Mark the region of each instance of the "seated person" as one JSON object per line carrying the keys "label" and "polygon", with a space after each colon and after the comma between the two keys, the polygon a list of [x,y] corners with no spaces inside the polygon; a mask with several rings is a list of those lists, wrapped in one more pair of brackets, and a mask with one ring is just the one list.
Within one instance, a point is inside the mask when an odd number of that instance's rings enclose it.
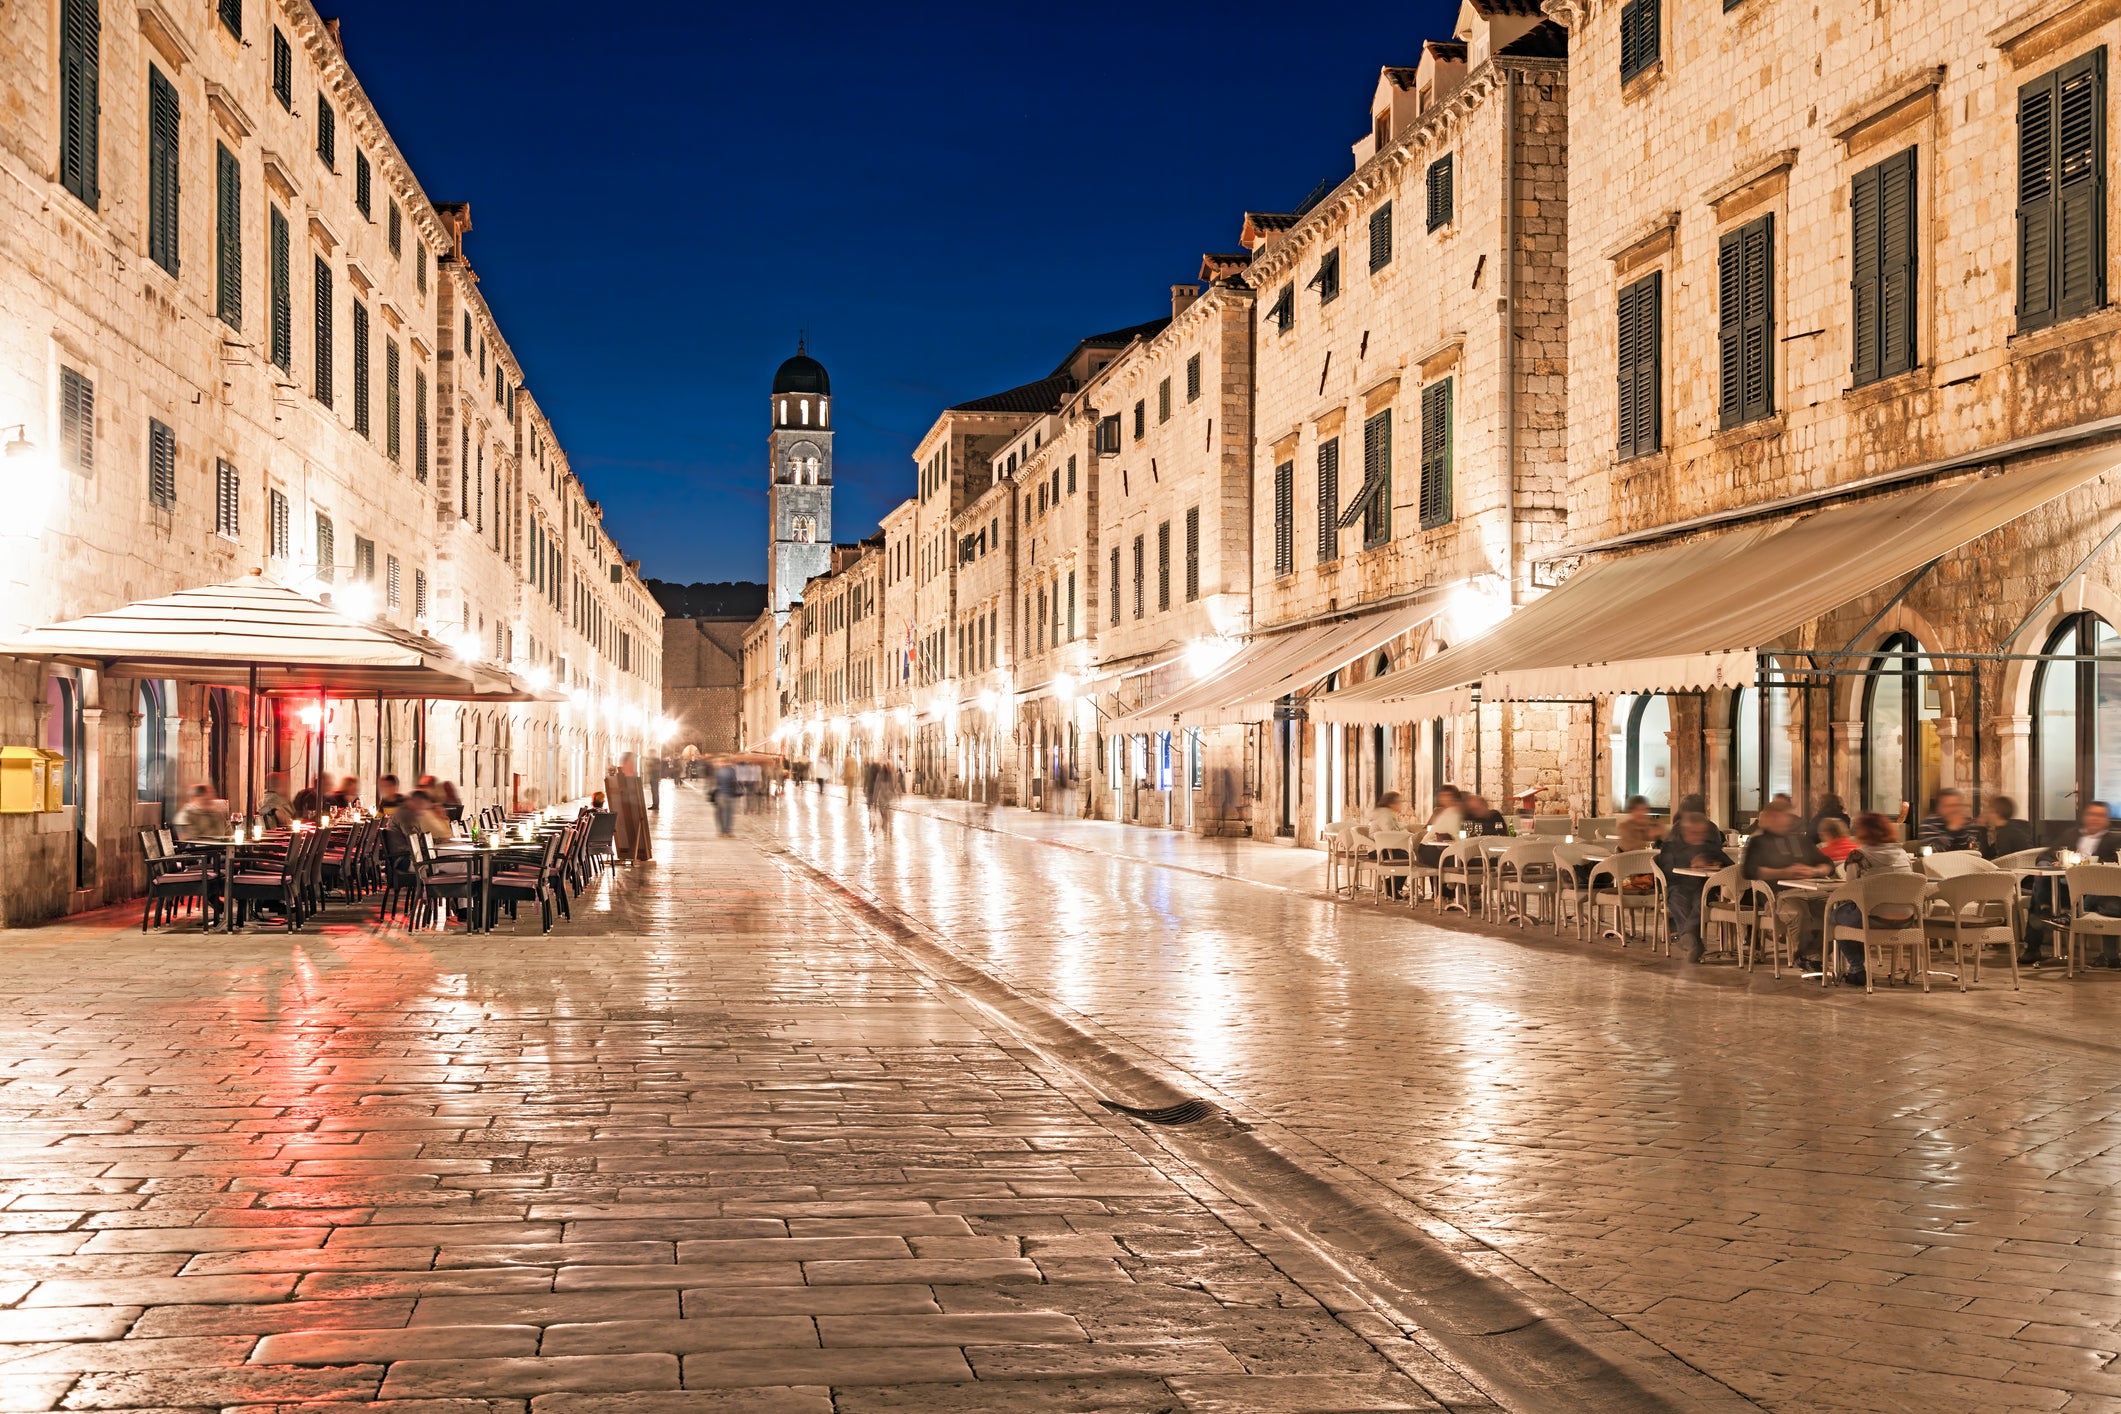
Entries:
{"label": "seated person", "polygon": [[1624,853],[1652,849],[1666,836],[1665,824],[1652,815],[1646,797],[1636,794],[1629,799],[1617,825],[1619,851]]}
{"label": "seated person", "polygon": [[1495,809],[1480,795],[1470,794],[1463,797],[1462,822],[1468,836],[1498,836],[1511,834],[1511,829],[1507,818]]}
{"label": "seated person", "polygon": [[1422,832],[1422,837],[1416,851],[1417,863],[1431,868],[1438,863],[1444,848],[1459,838],[1463,827],[1463,796],[1455,786],[1445,785],[1437,790],[1436,807]]}
{"label": "seated person", "polygon": [[1713,835],[1714,827],[1704,814],[1694,810],[1681,816],[1676,832],[1662,843],[1657,860],[1667,877],[1667,909],[1673,938],[1687,949],[1689,961],[1699,963],[1706,949],[1700,935],[1700,916],[1707,879],[1697,875],[1677,873],[1680,869],[1715,870],[1729,867],[1732,862]]}
{"label": "seated person", "polygon": [[173,821],[173,830],[178,838],[188,840],[217,839],[225,840],[230,835],[230,824],[225,806],[215,798],[207,784],[197,784],[189,791],[186,802]]}
{"label": "seated person", "polygon": [[1778,893],[1775,916],[1783,935],[1793,941],[1793,955],[1805,956],[1813,929],[1811,910],[1804,898],[1780,895],[1783,884],[1816,879],[1829,872],[1829,866],[1807,838],[1796,830],[1796,819],[1789,805],[1779,798],[1768,801],[1759,814],[1755,833],[1749,837],[1742,861],[1744,877],[1773,885]]}
{"label": "seated person", "polygon": [[[1362,822],[1367,828],[1373,840],[1383,833],[1406,831],[1408,827],[1403,811],[1403,798],[1398,792],[1385,792],[1363,815]],[[1395,898],[1403,896],[1406,883],[1404,876],[1386,879],[1388,895]],[[1390,862],[1403,862],[1408,858],[1404,849],[1380,850],[1380,860]]]}
{"label": "seated person", "polygon": [[[1852,828],[1857,847],[1842,865],[1845,876],[1854,879],[1874,874],[1914,874],[1915,861],[1899,843],[1897,826],[1891,819],[1875,811],[1859,814]],[[1867,980],[1861,948],[1851,940],[1840,944],[1848,983],[1862,985]],[[1874,910],[1871,921],[1888,925],[1913,924],[1913,910],[1895,905]],[[1834,907],[1832,926],[1860,926],[1864,919],[1856,904],[1845,902]]]}
{"label": "seated person", "polygon": [[1836,865],[1843,864],[1858,847],[1857,842],[1850,834],[1848,825],[1836,816],[1822,816],[1815,823],[1817,848],[1824,857]]}
{"label": "seated person", "polygon": [[[2087,802],[2080,811],[2076,828],[2060,847],[2081,856],[2085,862],[2121,863],[2121,830],[2114,827],[2108,804],[2097,800]],[[2102,954],[2088,960],[2088,966],[2121,969],[2121,936],[2101,936]],[[2082,901],[2085,912],[2107,916],[2121,916],[2121,896],[2088,896]]]}
{"label": "seated person", "polygon": [[1931,812],[1921,820],[1918,842],[1933,853],[1964,851],[1980,852],[1987,842],[1985,828],[1975,821],[1962,792],[1946,787],[1933,798]]}

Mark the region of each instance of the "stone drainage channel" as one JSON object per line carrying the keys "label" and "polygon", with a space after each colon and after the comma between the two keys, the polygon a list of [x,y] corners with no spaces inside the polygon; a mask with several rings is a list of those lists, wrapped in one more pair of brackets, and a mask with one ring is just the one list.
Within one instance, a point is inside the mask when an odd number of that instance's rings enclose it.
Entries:
{"label": "stone drainage channel", "polygon": [[1716,1413],[1760,1408],[1733,1389],[1541,1278],[1506,1256],[1270,1120],[1253,1116],[1186,1073],[1083,1016],[1017,988],[974,962],[928,925],[781,846],[768,846],[767,855],[816,883],[870,926],[911,968],[1075,1082],[1082,1098],[1130,1119],[1165,1152],[1203,1176],[1242,1207],[1256,1228],[1289,1239],[1383,1314],[1431,1358],[1406,1371],[1455,1407],[1447,1387],[1462,1383],[1516,1414],[1580,1411]]}

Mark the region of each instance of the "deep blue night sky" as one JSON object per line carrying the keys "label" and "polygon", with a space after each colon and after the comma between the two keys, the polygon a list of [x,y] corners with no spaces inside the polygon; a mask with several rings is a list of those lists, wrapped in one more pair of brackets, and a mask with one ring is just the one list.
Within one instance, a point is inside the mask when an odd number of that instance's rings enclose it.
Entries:
{"label": "deep blue night sky", "polygon": [[362,0],[341,12],[349,58],[433,200],[472,203],[467,252],[535,391],[623,549],[664,580],[763,578],[765,389],[802,327],[832,375],[837,414],[835,539],[854,540],[912,488],[911,447],[944,405],[1045,375],[1080,335],[1167,313],[1169,284],[1194,278],[1201,251],[1235,249],[1243,209],[1287,210],[1324,178],[1346,175],[1380,65],[1415,63],[1422,39],[1448,35],[1457,0],[1312,11],[1283,4],[1079,5],[1023,14],[982,6],[611,6]]}

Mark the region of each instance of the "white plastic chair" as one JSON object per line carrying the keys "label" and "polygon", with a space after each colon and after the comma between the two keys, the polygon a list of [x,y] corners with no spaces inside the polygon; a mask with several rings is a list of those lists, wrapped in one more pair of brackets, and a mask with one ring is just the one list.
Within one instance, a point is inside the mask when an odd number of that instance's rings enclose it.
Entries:
{"label": "white plastic chair", "polygon": [[[1908,956],[1910,972],[1918,976],[1922,990],[1928,992],[1928,950],[1925,915],[1932,882],[1919,873],[1873,874],[1838,886],[1827,897],[1822,964],[1822,985],[1832,985],[1838,976],[1839,942],[1857,941],[1863,948],[1866,994],[1875,992],[1874,954],[1896,959],[1903,950]],[[1843,902],[1855,905],[1860,915],[1855,924],[1835,922],[1836,911]]]}
{"label": "white plastic chair", "polygon": [[1586,903],[1588,897],[1587,878],[1579,876],[1578,869],[1586,869],[1604,855],[1602,850],[1580,843],[1564,843],[1553,846],[1553,856],[1556,869],[1556,903],[1554,925],[1557,935],[1565,918],[1575,923],[1579,941],[1583,939],[1589,920]]}
{"label": "white plastic chair", "polygon": [[1474,841],[1480,845],[1489,888],[1485,900],[1483,915],[1490,921],[1500,921],[1501,909],[1501,893],[1494,887],[1501,858],[1516,842],[1512,837],[1496,835],[1474,836]]}
{"label": "white plastic chair", "polygon": [[[1556,874],[1556,846],[1543,841],[1519,841],[1501,852],[1496,861],[1495,888],[1501,920],[1519,924],[1551,921],[1558,889]],[[1547,900],[1543,906],[1534,905],[1540,899]]]}
{"label": "white plastic chair", "polygon": [[2014,852],[1998,857],[1990,862],[1998,868],[2003,870],[2020,869],[2032,869],[2040,867],[2044,859],[2051,855],[2052,851],[2045,848],[2036,848]]}
{"label": "white plastic chair", "polygon": [[2121,937],[2121,918],[2088,911],[2088,901],[2093,898],[2121,898],[2121,864],[2082,864],[2066,868],[2065,875],[2070,895],[2070,909],[2065,939],[2066,975],[2074,976],[2081,948],[2081,939],[2087,936]]}
{"label": "white plastic chair", "polygon": [[2010,962],[2013,990],[2019,989],[2018,955],[2021,944],[2019,921],[2022,896],[2017,881],[2008,874],[1992,870],[1937,881],[1931,891],[1932,902],[1924,921],[1930,942],[1950,940],[1961,991],[1966,990],[1966,967],[1970,948],[1974,981],[1979,982],[1982,948],[2002,945]]}
{"label": "white plastic chair", "polygon": [[[1357,891],[1362,891],[1366,877],[1370,888],[1381,894],[1387,893],[1390,880],[1408,880],[1411,870],[1412,835],[1405,831],[1380,830],[1370,837],[1370,848],[1358,855],[1355,868]],[[1396,853],[1399,857],[1390,860],[1385,856]]]}
{"label": "white plastic chair", "polygon": [[1930,854],[1920,858],[1923,871],[1929,878],[1938,880],[1958,878],[1970,875],[1995,873],[1998,866],[1972,851],[1955,850]]}
{"label": "white plastic chair", "polygon": [[[1332,822],[1324,827],[1320,835],[1327,848],[1328,892],[1343,893],[1352,890],[1354,879],[1354,833],[1357,823],[1349,818]],[[1341,882],[1343,870],[1349,882],[1344,886]]]}
{"label": "white plastic chair", "polygon": [[[1438,868],[1439,879],[1438,910],[1447,912],[1455,908],[1471,916],[1476,907],[1484,906],[1488,888],[1486,854],[1479,839],[1460,839],[1445,846]],[[1450,895],[1455,888],[1462,894],[1461,901],[1453,902]]]}
{"label": "white plastic chair", "polygon": [[[1668,956],[1670,951],[1665,878],[1652,851],[1634,851],[1612,855],[1595,865],[1590,878],[1588,902],[1593,925],[1599,936],[1617,937],[1625,948],[1634,936],[1644,938],[1654,950],[1660,940]],[[1625,892],[1622,887],[1626,880],[1647,876],[1653,881],[1650,891],[1638,893]],[[1599,927],[1607,910],[1613,914],[1613,927]],[[1629,924],[1633,920],[1638,930],[1631,935]]]}
{"label": "white plastic chair", "polygon": [[1701,918],[1704,941],[1712,934],[1720,941],[1729,941],[1742,969],[1753,969],[1755,954],[1764,941],[1770,954],[1772,974],[1779,978],[1785,948],[1775,921],[1773,891],[1768,885],[1745,877],[1741,865],[1733,865],[1713,874],[1704,884]]}

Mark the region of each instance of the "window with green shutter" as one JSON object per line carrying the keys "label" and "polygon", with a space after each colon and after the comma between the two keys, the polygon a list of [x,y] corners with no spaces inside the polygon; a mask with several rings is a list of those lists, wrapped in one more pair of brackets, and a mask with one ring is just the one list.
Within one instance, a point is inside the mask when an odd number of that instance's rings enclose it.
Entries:
{"label": "window with green shutter", "polygon": [[1158,388],[1158,423],[1169,422],[1172,410],[1172,387],[1170,378],[1166,377],[1160,380]]}
{"label": "window with green shutter", "polygon": [[1719,426],[1729,428],[1770,416],[1774,410],[1772,379],[1773,216],[1767,215],[1723,235],[1719,244],[1718,283],[1719,315]]}
{"label": "window with green shutter", "polygon": [[1186,365],[1186,400],[1190,403],[1197,400],[1201,394],[1201,356],[1197,353],[1189,356]]}
{"label": "window with green shutter", "polygon": [[329,408],[333,403],[333,295],[331,269],[320,255],[313,260],[315,381],[314,394],[318,401]]}
{"label": "window with green shutter", "polygon": [[328,169],[336,170],[336,126],[334,110],[320,91],[316,98],[316,153]]}
{"label": "window with green shutter", "polygon": [[1447,153],[1433,161],[1428,168],[1426,183],[1427,230],[1433,232],[1450,223],[1455,215],[1455,195],[1453,155]]}
{"label": "window with green shutter", "polygon": [[1139,619],[1145,615],[1145,535],[1138,534],[1133,537],[1133,584],[1134,618]]}
{"label": "window with green shutter", "polygon": [[400,463],[402,450],[401,427],[401,400],[400,393],[401,371],[399,346],[392,340],[385,339],[385,430],[386,456],[394,463]]}
{"label": "window with green shutter", "polygon": [[1625,0],[1619,15],[1620,43],[1620,78],[1625,84],[1655,64],[1661,55],[1659,0]]}
{"label": "window with green shutter", "polygon": [[372,218],[372,178],[371,165],[366,155],[357,149],[355,153],[355,200],[357,208],[364,217]]}
{"label": "window with green shutter", "polygon": [[356,300],[351,308],[353,420],[356,434],[365,438],[370,435],[370,381],[369,318],[366,306]]}
{"label": "window with green shutter", "polygon": [[60,380],[60,426],[59,453],[62,466],[76,474],[87,475],[94,471],[95,435],[95,400],[93,383],[81,373],[62,366]]}
{"label": "window with green shutter", "polygon": [[230,327],[240,332],[242,327],[242,276],[241,179],[239,161],[225,145],[216,142],[216,243],[215,272],[217,316]]}
{"label": "window with green shutter", "polygon": [[240,481],[237,469],[225,460],[216,459],[215,534],[236,541],[240,536]]}
{"label": "window with green shutter", "polygon": [[395,258],[402,254],[402,216],[401,209],[396,200],[388,202],[387,217],[387,238],[389,250]]}
{"label": "window with green shutter", "polygon": [[290,503],[285,493],[277,489],[270,489],[268,493],[268,507],[269,519],[268,530],[269,540],[268,553],[272,558],[287,559],[291,555],[290,532]]}
{"label": "window with green shutter", "polygon": [[173,509],[176,501],[176,446],[173,430],[158,420],[150,418],[148,428],[148,494],[151,505],[164,510]]}
{"label": "window with green shutter", "polygon": [[1368,259],[1370,272],[1374,274],[1388,266],[1392,257],[1392,204],[1388,202],[1374,210],[1369,219]]}
{"label": "window with green shutter", "polygon": [[1295,309],[1294,302],[1294,283],[1290,283],[1283,286],[1269,312],[1269,317],[1274,323],[1278,332],[1287,333],[1293,326]]}
{"label": "window with green shutter", "polygon": [[1391,534],[1391,514],[1392,412],[1388,409],[1369,418],[1364,425],[1365,488],[1358,500],[1361,510],[1364,549],[1375,548],[1389,541]]}
{"label": "window with green shutter", "polygon": [[220,21],[234,37],[241,39],[243,31],[243,11],[242,0],[218,0],[217,10]]}
{"label": "window with green shutter", "polygon": [[1184,570],[1184,595],[1186,602],[1196,602],[1199,597],[1200,571],[1200,512],[1197,506],[1188,508],[1185,513]]}
{"label": "window with green shutter", "polygon": [[1452,423],[1453,379],[1446,378],[1423,388],[1421,396],[1421,455],[1419,509],[1421,529],[1428,530],[1449,523],[1453,517],[1453,430]]}
{"label": "window with green shutter", "polygon": [[428,480],[429,464],[428,389],[427,376],[423,369],[416,369],[414,376],[414,458],[416,479],[423,484]]}
{"label": "window with green shutter", "polygon": [[2105,302],[2105,49],[2100,47],[2019,88],[2017,221],[2018,326],[2021,331],[2041,328],[2103,306]]}
{"label": "window with green shutter", "polygon": [[148,72],[148,258],[174,276],[179,273],[179,193],[180,111],[177,91],[157,66],[150,64]]}
{"label": "window with green shutter", "polygon": [[1138,442],[1146,436],[1146,401],[1138,398],[1133,405],[1133,439]]}
{"label": "window with green shutter", "polygon": [[315,515],[315,549],[317,578],[328,586],[335,583],[336,562],[335,541],[335,530],[332,520],[325,514],[320,512]]}
{"label": "window with green shutter", "polygon": [[1116,547],[1110,551],[1108,600],[1110,624],[1117,625],[1121,622],[1121,551]]}
{"label": "window with green shutter", "polygon": [[269,301],[271,362],[285,372],[292,372],[290,235],[286,216],[275,206],[269,206]]}
{"label": "window with green shutter", "polygon": [[92,210],[99,204],[98,165],[100,122],[100,16],[98,0],[61,0],[59,45],[60,141],[60,179],[63,186]]}
{"label": "window with green shutter", "polygon": [[364,583],[373,583],[375,579],[375,543],[370,539],[356,535],[355,542],[354,574],[357,581]]}
{"label": "window with green shutter", "polygon": [[285,110],[292,112],[292,94],[293,68],[291,45],[282,31],[276,26],[272,33],[271,56],[272,88],[274,94]]}
{"label": "window with green shutter", "polygon": [[1066,483],[1067,493],[1071,495],[1075,494],[1077,487],[1077,457],[1072,455],[1067,459],[1066,470]]}
{"label": "window with green shutter", "polygon": [[1916,365],[1915,284],[1917,254],[1915,237],[1916,149],[1910,148],[1858,174],[1852,181],[1850,197],[1852,228],[1852,383],[1859,386],[1909,371]]}
{"label": "window with green shutter", "polygon": [[1159,523],[1157,530],[1158,576],[1157,608],[1160,612],[1169,610],[1171,602],[1171,522],[1165,521]]}
{"label": "window with green shutter", "polygon": [[1336,248],[1321,255],[1320,264],[1306,287],[1316,290],[1321,304],[1332,302],[1340,292],[1340,251]]}
{"label": "window with green shutter", "polygon": [[1617,455],[1624,460],[1661,450],[1661,272],[1654,272],[1619,291],[1617,315]]}
{"label": "window with green shutter", "polygon": [[1294,573],[1294,513],[1293,508],[1294,462],[1279,463],[1274,472],[1273,517],[1274,575],[1279,577]]}
{"label": "window with green shutter", "polygon": [[424,296],[428,290],[428,251],[422,242],[416,246],[416,288]]}
{"label": "window with green shutter", "polygon": [[1066,623],[1068,640],[1072,641],[1077,635],[1077,612],[1076,571],[1071,569],[1067,575]]}
{"label": "window with green shutter", "polygon": [[1316,456],[1318,533],[1317,558],[1321,566],[1339,559],[1338,529],[1341,522],[1341,510],[1338,493],[1339,441],[1337,437],[1324,440],[1318,444]]}

